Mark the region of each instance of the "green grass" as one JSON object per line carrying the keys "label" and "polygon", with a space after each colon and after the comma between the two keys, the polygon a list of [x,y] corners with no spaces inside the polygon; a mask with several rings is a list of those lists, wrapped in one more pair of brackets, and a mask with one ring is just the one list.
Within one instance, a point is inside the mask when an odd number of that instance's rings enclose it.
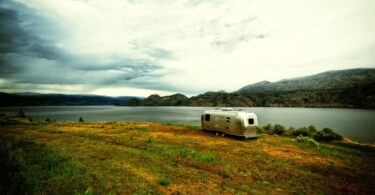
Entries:
{"label": "green grass", "polygon": [[181,193],[200,194],[291,194],[295,193],[310,194],[374,194],[375,160],[374,146],[345,142],[319,142],[319,147],[309,147],[291,137],[266,135],[254,140],[239,140],[212,136],[200,131],[195,126],[169,125],[154,123],[89,122],[81,123],[23,123],[0,125],[0,145],[1,183],[0,194],[108,194],[156,194]]}
{"label": "green grass", "polygon": [[182,147],[170,144],[158,142],[157,143],[153,143],[150,147],[146,148],[147,151],[155,154],[159,154],[165,157],[178,160],[179,159],[187,159],[192,160],[196,162],[211,163],[218,163],[219,161],[215,156],[211,154],[206,152],[202,152],[189,148]]}
{"label": "green grass", "polygon": [[20,139],[16,140],[0,140],[0,147],[1,157],[0,161],[1,173],[0,194],[6,194],[43,193],[55,194],[68,193],[85,192],[87,186],[86,183],[91,179],[85,177],[86,170],[78,166],[77,162],[53,148],[48,147],[44,144],[37,144],[33,139]]}
{"label": "green grass", "polygon": [[199,131],[203,128],[201,126],[187,125],[186,128],[190,130],[197,131]]}

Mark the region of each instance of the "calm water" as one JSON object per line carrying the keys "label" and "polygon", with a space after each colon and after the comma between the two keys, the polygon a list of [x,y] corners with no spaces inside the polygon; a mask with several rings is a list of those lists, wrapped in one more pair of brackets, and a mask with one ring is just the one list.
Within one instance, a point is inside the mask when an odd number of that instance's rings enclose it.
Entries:
{"label": "calm water", "polygon": [[[375,110],[355,109],[308,108],[279,108],[258,107],[254,108],[244,108],[245,110],[253,112],[257,114],[260,125],[265,125],[269,123],[275,124],[278,123],[287,127],[292,126],[297,128],[303,126],[313,125],[320,129],[327,127],[331,128],[339,132],[346,137],[362,142],[375,143]],[[44,120],[48,117],[54,119],[61,121],[77,121],[81,115],[87,121],[143,121],[168,122],[195,125],[200,125],[200,115],[204,110],[213,108],[199,107],[130,107],[108,106],[50,106],[46,107],[24,107],[26,115]],[[13,107],[8,108],[0,108],[0,112],[9,115],[15,115],[19,108]]]}

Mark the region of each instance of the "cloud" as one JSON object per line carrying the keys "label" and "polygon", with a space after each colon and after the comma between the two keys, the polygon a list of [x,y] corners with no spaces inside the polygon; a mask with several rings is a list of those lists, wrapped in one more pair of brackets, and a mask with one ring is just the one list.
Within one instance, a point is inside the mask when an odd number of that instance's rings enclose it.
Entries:
{"label": "cloud", "polygon": [[0,5],[0,75],[4,82],[0,82],[0,90],[11,91],[24,90],[69,93],[81,90],[81,93],[117,94],[138,95],[129,93],[169,93],[180,92],[193,95],[207,91],[218,90],[234,91],[245,85],[263,80],[275,80],[312,74],[326,70],[362,67],[375,67],[372,52],[375,47],[375,33],[373,8],[375,4],[372,0],[350,1],[304,1],[288,0],[283,2],[252,0],[225,1],[221,0],[202,1],[190,0],[110,0],[106,1],[96,0],[3,0]]}
{"label": "cloud", "polygon": [[[0,43],[0,73],[1,77],[10,81],[2,84],[1,89],[29,86],[22,90],[28,90],[32,84],[36,86],[45,85],[50,87],[44,87],[47,89],[53,86],[59,87],[54,90],[59,92],[61,85],[82,85],[89,89],[93,90],[97,87],[111,85],[115,85],[119,83],[125,84],[124,81],[128,81],[139,77],[156,76],[153,72],[161,66],[147,59],[143,59],[133,58],[132,56],[126,57],[111,53],[100,55],[96,55],[96,53],[75,52],[68,46],[60,43],[66,39],[68,32],[61,31],[61,26],[57,25],[53,19],[49,18],[42,14],[37,14],[38,10],[22,2],[5,1],[0,4],[0,20],[1,27],[0,32],[1,36]],[[142,47],[146,51],[156,58],[169,55],[167,51],[159,49]],[[132,82],[136,85],[140,82]],[[72,89],[66,86],[65,89]]]}

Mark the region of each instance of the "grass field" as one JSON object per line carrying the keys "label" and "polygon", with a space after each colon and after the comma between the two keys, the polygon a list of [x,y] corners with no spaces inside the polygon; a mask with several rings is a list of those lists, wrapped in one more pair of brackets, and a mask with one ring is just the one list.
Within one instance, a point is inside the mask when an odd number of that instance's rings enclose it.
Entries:
{"label": "grass field", "polygon": [[292,193],[315,194],[375,194],[375,147],[346,142],[320,143],[318,147],[310,147],[289,137],[265,135],[255,140],[241,140],[219,137],[202,132],[199,127],[156,123],[110,122],[58,123],[35,123],[26,121],[2,122],[0,127],[1,173],[0,194],[18,194],[22,193],[51,194],[101,194],[105,193],[136,194],[244,194],[252,193],[267,194],[287,194]]}

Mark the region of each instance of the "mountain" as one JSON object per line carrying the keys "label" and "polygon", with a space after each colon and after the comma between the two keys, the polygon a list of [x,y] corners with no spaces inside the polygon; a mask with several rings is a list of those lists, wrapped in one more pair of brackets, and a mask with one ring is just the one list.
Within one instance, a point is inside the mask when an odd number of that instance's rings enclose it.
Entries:
{"label": "mountain", "polygon": [[49,106],[72,105],[118,105],[123,103],[133,98],[138,98],[143,99],[140,97],[129,96],[113,97],[93,95],[76,95],[54,94],[49,94],[27,93],[29,92],[23,93],[16,93],[12,94],[8,93],[0,93],[0,106],[4,107],[5,106]]}
{"label": "mountain", "polygon": [[161,97],[158,95],[151,95],[143,100],[135,99],[122,104],[128,106],[192,106],[243,107],[255,106],[270,107],[336,107],[359,108],[375,108],[375,69],[351,69],[347,70],[331,71],[309,76],[283,80],[275,82],[264,81],[246,86],[232,93],[227,93],[223,91],[213,92],[209,92],[188,98],[181,94],[177,94],[170,96]]}
{"label": "mountain", "polygon": [[330,71],[309,76],[282,80],[275,82],[264,81],[248,85],[232,93],[228,93],[224,91],[208,92],[189,98],[180,93],[162,97],[156,94],[150,96],[146,98],[131,96],[112,97],[93,95],[72,95],[56,94],[20,93],[11,94],[7,93],[0,93],[0,106],[42,106],[65,105],[113,105],[136,106],[205,106],[228,107],[253,107],[257,106],[266,107],[336,107],[359,108],[375,108],[375,69],[350,69],[346,70]]}
{"label": "mountain", "polygon": [[252,99],[246,96],[243,96],[239,94],[234,93],[216,92],[209,92],[196,96],[191,97],[187,103],[186,106],[197,106],[218,107],[244,107],[253,106],[255,105]]}
{"label": "mountain", "polygon": [[122,104],[122,105],[129,106],[172,106],[170,105],[177,106],[186,105],[186,101],[187,102],[189,98],[182,94],[178,93],[170,96],[166,96],[162,97],[156,94],[151,95],[145,99],[143,100],[142,100],[138,98],[133,98],[129,100],[129,101]]}
{"label": "mountain", "polygon": [[328,90],[332,89],[334,90],[351,88],[368,84],[375,82],[375,69],[351,69],[347,70],[342,70],[330,71],[317,74],[309,76],[283,80],[275,82],[264,81],[246,86],[237,91],[239,93],[253,93],[276,92],[286,91],[305,90]]}

